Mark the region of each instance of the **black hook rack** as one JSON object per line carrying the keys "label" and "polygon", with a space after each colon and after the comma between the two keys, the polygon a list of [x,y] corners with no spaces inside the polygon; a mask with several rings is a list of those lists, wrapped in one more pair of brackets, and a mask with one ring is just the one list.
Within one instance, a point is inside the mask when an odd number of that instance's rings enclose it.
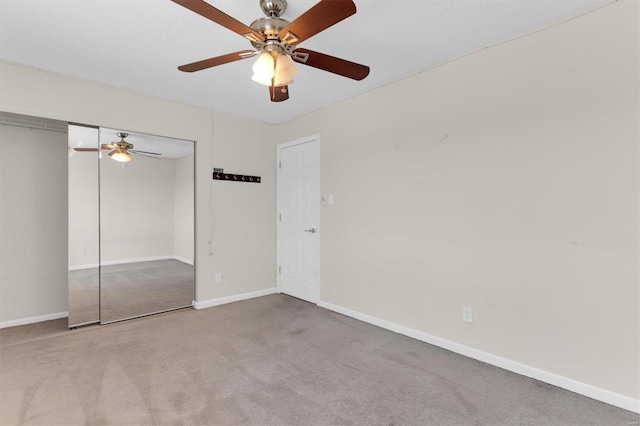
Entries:
{"label": "black hook rack", "polygon": [[213,180],[233,181],[240,182],[261,183],[261,177],[259,176],[244,175],[236,174],[224,173],[223,169],[219,169],[215,168],[213,174]]}

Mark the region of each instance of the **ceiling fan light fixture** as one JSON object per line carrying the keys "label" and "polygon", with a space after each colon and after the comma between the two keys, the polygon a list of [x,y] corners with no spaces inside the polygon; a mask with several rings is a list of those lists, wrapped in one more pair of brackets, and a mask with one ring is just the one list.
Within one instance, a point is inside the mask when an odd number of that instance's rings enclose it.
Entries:
{"label": "ceiling fan light fixture", "polygon": [[285,54],[278,52],[272,52],[266,51],[261,54],[253,66],[253,73],[252,80],[262,85],[279,87],[291,84],[297,73],[297,70],[292,60]]}
{"label": "ceiling fan light fixture", "polygon": [[252,68],[253,72],[252,80],[258,83],[263,85],[270,86],[274,75],[274,60],[272,54],[269,52],[265,52],[260,55],[258,59],[254,64]]}
{"label": "ceiling fan light fixture", "polygon": [[281,54],[276,58],[275,75],[274,86],[279,87],[287,85],[292,84],[297,73],[297,70],[292,60],[286,55]]}
{"label": "ceiling fan light fixture", "polygon": [[132,161],[132,157],[126,150],[119,148],[109,154],[110,157],[114,160],[120,162],[128,162]]}

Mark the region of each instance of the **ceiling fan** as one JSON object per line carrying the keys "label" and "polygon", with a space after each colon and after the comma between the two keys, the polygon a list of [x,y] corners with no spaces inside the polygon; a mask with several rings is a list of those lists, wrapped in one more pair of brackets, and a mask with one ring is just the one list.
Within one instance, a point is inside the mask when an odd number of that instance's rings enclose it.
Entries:
{"label": "ceiling fan", "polygon": [[[118,132],[117,135],[121,140],[110,144],[102,144],[100,149],[103,150],[111,150],[108,155],[113,159],[120,162],[129,162],[133,160],[131,154],[140,155],[156,159],[160,159],[153,156],[159,156],[163,154],[153,152],[143,151],[133,149],[134,145],[125,141],[125,138],[130,134],[122,132]],[[74,149],[75,151],[86,152],[95,152],[100,150],[98,148],[83,148],[79,147]]]}
{"label": "ceiling fan", "polygon": [[293,62],[306,65],[356,80],[363,80],[369,73],[369,67],[325,54],[302,48],[297,48],[298,44],[356,13],[356,6],[352,0],[322,0],[292,22],[286,20],[280,17],[287,8],[287,0],[260,0],[260,5],[267,18],[258,18],[247,26],[202,0],[171,0],[176,3],[248,39],[255,50],[243,50],[179,66],[178,69],[185,72],[194,72],[259,55],[258,59],[253,67],[253,80],[269,87],[270,98],[271,102],[280,102],[289,99],[288,85],[292,83],[297,71]]}

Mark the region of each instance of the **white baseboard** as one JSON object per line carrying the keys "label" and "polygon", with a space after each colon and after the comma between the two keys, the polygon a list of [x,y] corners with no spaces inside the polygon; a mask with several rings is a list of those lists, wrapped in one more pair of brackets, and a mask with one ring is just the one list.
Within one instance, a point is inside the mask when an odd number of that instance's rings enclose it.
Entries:
{"label": "white baseboard", "polygon": [[59,319],[68,317],[68,312],[60,312],[56,313],[38,316],[0,322],[0,329],[11,327],[31,324],[45,321]]}
{"label": "white baseboard", "polygon": [[271,288],[230,296],[198,302],[197,300],[194,304],[194,308],[198,310],[226,304],[235,302],[264,296],[277,293],[277,288]]}
{"label": "white baseboard", "polygon": [[192,260],[191,260],[178,256],[173,255],[172,258],[181,262],[188,264],[192,266],[194,265],[194,261]]}
{"label": "white baseboard", "polygon": [[[185,258],[173,255],[168,255],[164,256],[158,256],[141,258],[121,259],[119,260],[105,261],[101,263],[102,266],[106,266],[115,265],[135,263],[151,261],[166,260],[176,260],[193,266],[194,262]],[[68,270],[71,271],[94,268],[101,266],[97,263],[95,264],[90,264],[70,266]]]}
{"label": "white baseboard", "polygon": [[117,265],[124,264],[135,263],[151,261],[165,260],[169,260],[174,259],[174,255],[166,255],[164,256],[157,256],[140,258],[122,259],[101,262],[102,267],[103,266]]}
{"label": "white baseboard", "polygon": [[71,271],[81,270],[88,269],[97,268],[99,267],[99,263],[94,263],[96,264],[85,264],[81,265],[69,266],[68,270]]}
{"label": "white baseboard", "polygon": [[477,349],[444,339],[378,318],[336,305],[321,301],[317,305],[322,307],[371,324],[451,351],[515,373],[548,383],[608,404],[628,410],[640,414],[640,400],[636,399],[584,383],[521,363],[485,352]]}

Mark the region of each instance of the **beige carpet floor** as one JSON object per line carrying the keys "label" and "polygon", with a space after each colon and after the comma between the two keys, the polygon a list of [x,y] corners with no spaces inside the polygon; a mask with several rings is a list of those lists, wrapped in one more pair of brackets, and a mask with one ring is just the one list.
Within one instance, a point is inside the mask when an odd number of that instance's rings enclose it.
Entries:
{"label": "beige carpet floor", "polygon": [[0,424],[132,424],[186,424],[209,425],[239,424],[318,425],[459,425],[463,424],[608,425],[628,425],[640,421],[640,416],[534,380],[520,376],[326,310],[284,295],[274,295],[198,311],[185,310],[53,336],[0,348]]}
{"label": "beige carpet floor", "polygon": [[0,329],[0,346],[16,343],[22,341],[35,339],[43,336],[60,333],[68,332],[68,323],[67,318],[60,318],[62,319],[51,320],[30,324]]}
{"label": "beige carpet floor", "polygon": [[194,276],[194,266],[174,259],[161,260],[101,266],[100,270],[96,268],[69,271],[69,326],[76,326],[100,321],[105,323],[193,305],[191,304],[195,297]]}

